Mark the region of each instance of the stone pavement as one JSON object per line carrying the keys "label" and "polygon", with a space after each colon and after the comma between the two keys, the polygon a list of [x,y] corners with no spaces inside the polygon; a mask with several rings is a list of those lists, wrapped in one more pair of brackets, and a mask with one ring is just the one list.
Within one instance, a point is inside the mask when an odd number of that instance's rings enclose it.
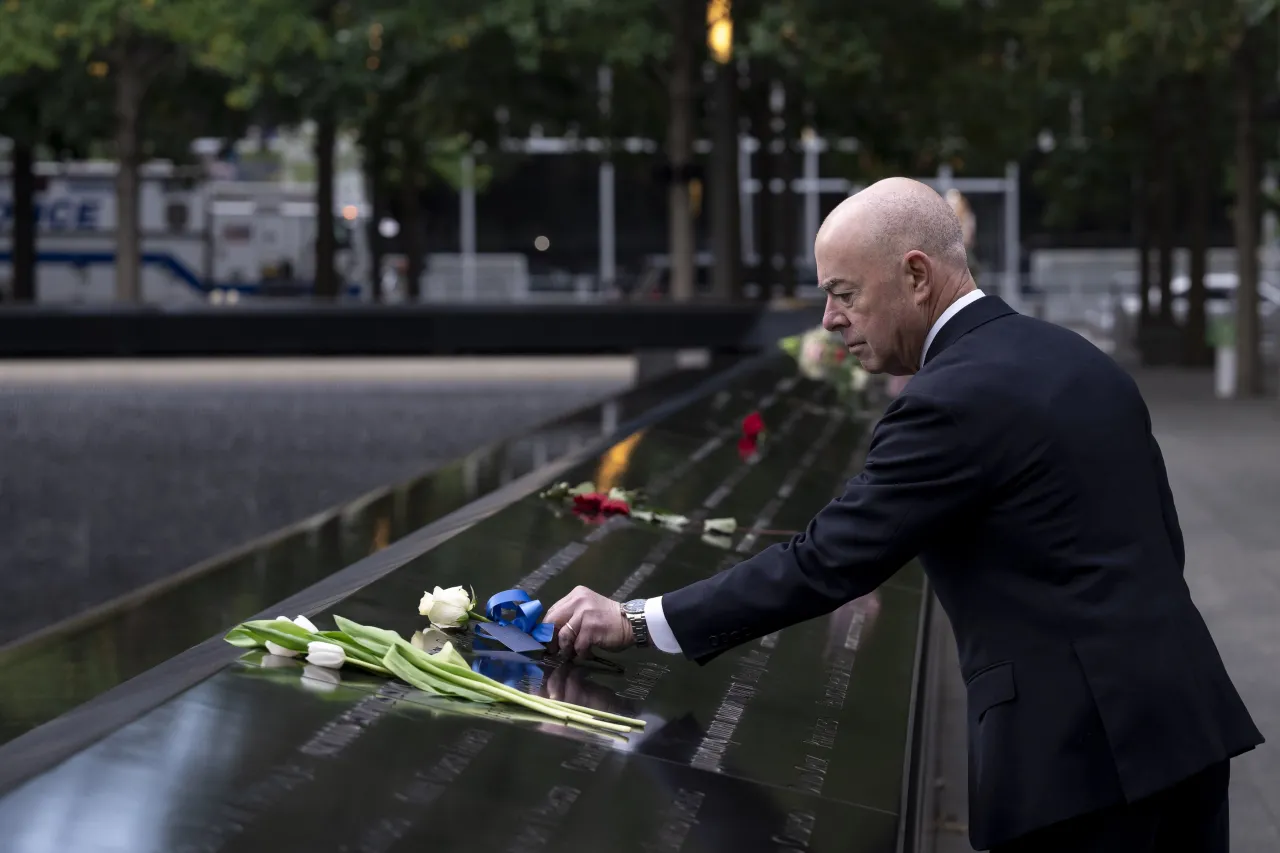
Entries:
{"label": "stone pavement", "polygon": [[[1212,375],[1207,372],[1135,370],[1151,412],[1154,428],[1163,451],[1187,547],[1186,579],[1233,679],[1268,743],[1233,762],[1231,805],[1233,853],[1272,853],[1280,849],[1280,511],[1280,402],[1275,400],[1219,401],[1212,396]],[[962,853],[971,849],[966,840],[967,820],[965,737],[965,697],[949,629],[942,616],[940,628],[947,633],[943,656],[937,764],[939,795],[935,853]]]}

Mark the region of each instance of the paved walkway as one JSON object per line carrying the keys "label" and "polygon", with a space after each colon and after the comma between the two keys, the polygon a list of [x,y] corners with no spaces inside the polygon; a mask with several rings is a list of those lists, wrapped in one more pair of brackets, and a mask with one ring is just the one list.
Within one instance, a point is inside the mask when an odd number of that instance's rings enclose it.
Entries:
{"label": "paved walkway", "polygon": [[1165,458],[1187,548],[1187,579],[1193,595],[1211,629],[1227,667],[1268,744],[1233,762],[1232,803],[1233,853],[1272,853],[1280,849],[1280,401],[1219,401],[1212,398],[1212,375],[1147,371],[1138,374]]}
{"label": "paved walkway", "polygon": [[[1148,370],[1135,372],[1152,414],[1154,427],[1165,457],[1187,547],[1187,580],[1230,672],[1268,743],[1232,763],[1232,853],[1274,853],[1280,849],[1280,401],[1220,401],[1213,399],[1211,374]],[[962,853],[971,849],[966,840],[967,812],[964,740],[965,700],[952,644],[948,635],[940,700],[940,731],[938,744],[939,824],[935,853]]]}

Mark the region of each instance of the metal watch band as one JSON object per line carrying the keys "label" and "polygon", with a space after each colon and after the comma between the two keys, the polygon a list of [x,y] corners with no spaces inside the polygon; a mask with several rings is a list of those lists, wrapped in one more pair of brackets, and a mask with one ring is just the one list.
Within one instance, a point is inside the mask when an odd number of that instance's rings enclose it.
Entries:
{"label": "metal watch band", "polygon": [[643,612],[631,612],[624,609],[623,613],[626,619],[630,622],[633,633],[634,644],[638,647],[646,647],[650,645],[650,638],[646,619]]}

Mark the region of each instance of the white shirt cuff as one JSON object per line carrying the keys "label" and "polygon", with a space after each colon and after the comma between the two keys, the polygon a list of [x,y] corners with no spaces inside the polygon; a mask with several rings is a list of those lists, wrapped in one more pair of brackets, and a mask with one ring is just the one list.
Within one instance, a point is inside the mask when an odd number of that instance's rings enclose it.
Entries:
{"label": "white shirt cuff", "polygon": [[661,596],[646,600],[644,613],[651,641],[654,647],[663,652],[674,654],[680,654],[682,650],[664,615]]}

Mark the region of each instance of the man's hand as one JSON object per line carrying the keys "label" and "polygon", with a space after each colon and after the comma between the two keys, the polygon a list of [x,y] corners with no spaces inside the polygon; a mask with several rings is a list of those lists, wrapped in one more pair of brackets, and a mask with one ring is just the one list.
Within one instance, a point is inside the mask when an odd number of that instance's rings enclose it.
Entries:
{"label": "man's hand", "polygon": [[631,626],[618,603],[579,585],[571,593],[551,607],[543,621],[556,625],[556,632],[550,643],[550,650],[568,657],[584,657],[593,646],[609,651],[620,651],[634,645]]}

